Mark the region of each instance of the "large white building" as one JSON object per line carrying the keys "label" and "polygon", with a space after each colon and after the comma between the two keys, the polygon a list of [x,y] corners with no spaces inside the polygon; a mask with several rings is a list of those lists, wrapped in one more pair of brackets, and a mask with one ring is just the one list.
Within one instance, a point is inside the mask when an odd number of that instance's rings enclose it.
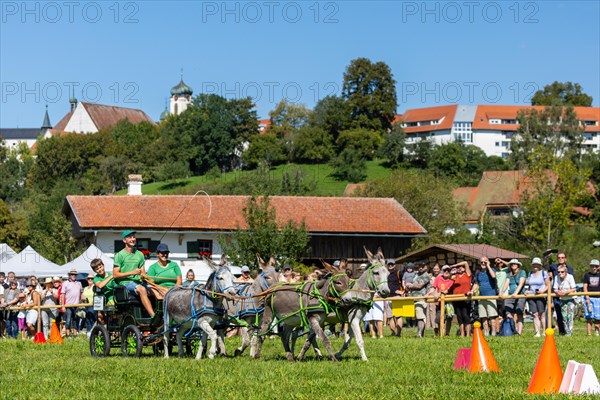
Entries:
{"label": "large white building", "polygon": [[[517,115],[520,110],[527,110],[534,109],[543,110],[545,107],[533,106],[473,105],[448,105],[442,106],[407,110],[403,115],[397,115],[396,120],[403,127],[406,134],[406,142],[410,144],[425,139],[430,140],[436,144],[441,144],[459,141],[479,147],[489,156],[507,157],[510,152],[510,145],[512,137],[517,133],[518,125]],[[600,107],[574,107],[576,115],[584,129],[584,137],[583,146],[590,151],[598,151],[600,147]]]}

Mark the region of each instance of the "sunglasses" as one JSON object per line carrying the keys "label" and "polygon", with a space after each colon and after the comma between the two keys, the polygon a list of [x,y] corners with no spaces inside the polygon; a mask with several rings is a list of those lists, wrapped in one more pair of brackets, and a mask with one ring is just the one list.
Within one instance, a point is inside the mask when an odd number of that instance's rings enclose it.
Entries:
{"label": "sunglasses", "polygon": [[566,274],[566,271],[558,271],[559,274]]}

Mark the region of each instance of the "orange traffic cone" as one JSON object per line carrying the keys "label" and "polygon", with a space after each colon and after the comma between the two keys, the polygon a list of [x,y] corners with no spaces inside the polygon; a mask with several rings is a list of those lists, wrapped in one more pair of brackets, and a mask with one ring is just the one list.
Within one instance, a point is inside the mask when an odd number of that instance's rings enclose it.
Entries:
{"label": "orange traffic cone", "polygon": [[546,330],[546,337],[539,357],[531,378],[527,392],[533,394],[558,393],[560,388],[563,377],[563,373],[560,364],[554,336],[554,331],[551,327]]}
{"label": "orange traffic cone", "polygon": [[476,321],[473,325],[474,330],[473,335],[469,372],[499,372],[499,368],[495,359],[487,343],[481,330],[481,323]]}
{"label": "orange traffic cone", "polygon": [[51,343],[58,343],[63,344],[64,340],[60,334],[59,330],[54,319],[52,321],[51,331],[49,341]]}

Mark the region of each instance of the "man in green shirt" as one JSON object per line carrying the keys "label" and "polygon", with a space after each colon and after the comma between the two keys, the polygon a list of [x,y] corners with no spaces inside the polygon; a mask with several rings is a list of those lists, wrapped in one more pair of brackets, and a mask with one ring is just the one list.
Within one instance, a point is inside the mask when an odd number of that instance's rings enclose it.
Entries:
{"label": "man in green shirt", "polygon": [[136,248],[137,241],[134,230],[125,230],[122,234],[123,241],[125,244],[125,248],[118,252],[114,257],[113,278],[117,284],[125,286],[130,293],[139,295],[141,303],[153,320],[155,314],[148,296],[147,289],[142,280],[142,275],[145,275],[144,265],[145,261],[144,255]]}

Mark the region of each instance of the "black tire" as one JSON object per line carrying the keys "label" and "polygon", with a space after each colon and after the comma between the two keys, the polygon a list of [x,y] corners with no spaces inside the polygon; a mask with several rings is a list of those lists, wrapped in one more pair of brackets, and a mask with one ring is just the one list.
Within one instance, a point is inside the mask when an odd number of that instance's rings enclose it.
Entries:
{"label": "black tire", "polygon": [[142,334],[140,330],[137,326],[133,325],[127,325],[123,331],[121,337],[121,344],[122,356],[127,357],[140,357],[143,349]]}
{"label": "black tire", "polygon": [[102,325],[96,324],[92,329],[90,333],[89,343],[91,355],[94,357],[105,357],[109,355],[111,346],[110,335],[106,327]]}

